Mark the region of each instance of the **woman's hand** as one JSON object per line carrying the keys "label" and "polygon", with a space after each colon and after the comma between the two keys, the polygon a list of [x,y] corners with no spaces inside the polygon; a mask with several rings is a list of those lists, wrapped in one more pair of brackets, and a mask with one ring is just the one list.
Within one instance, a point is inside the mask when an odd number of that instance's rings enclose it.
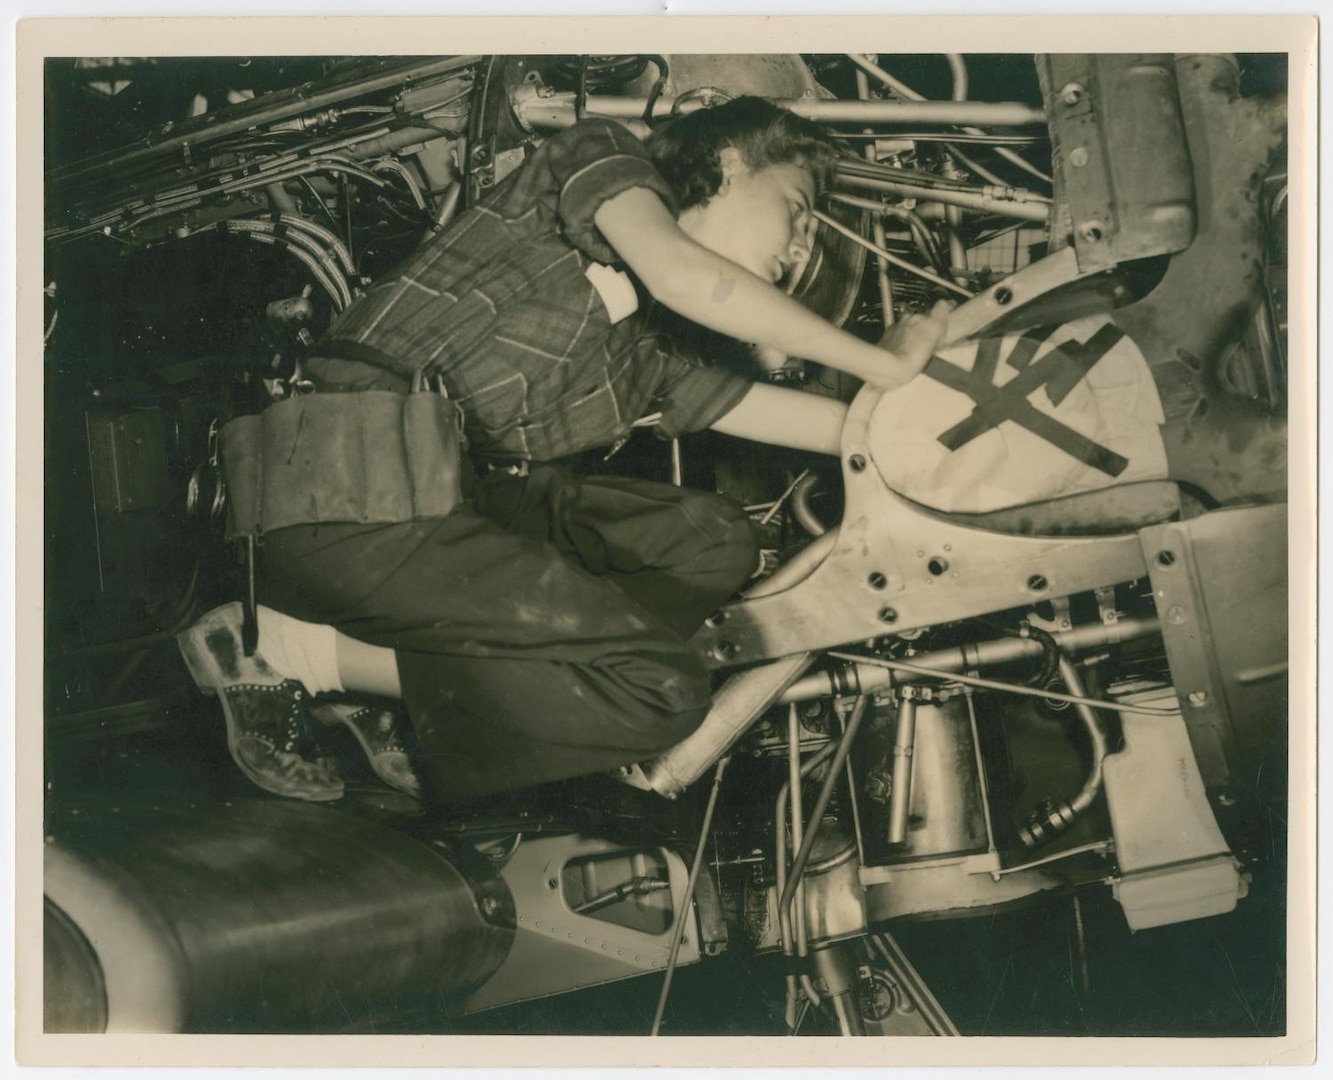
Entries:
{"label": "woman's hand", "polygon": [[929,315],[911,314],[889,327],[880,342],[880,347],[893,355],[895,362],[892,366],[892,373],[885,380],[876,382],[889,388],[901,385],[920,373],[946,335],[949,314],[954,305],[951,301],[939,300]]}

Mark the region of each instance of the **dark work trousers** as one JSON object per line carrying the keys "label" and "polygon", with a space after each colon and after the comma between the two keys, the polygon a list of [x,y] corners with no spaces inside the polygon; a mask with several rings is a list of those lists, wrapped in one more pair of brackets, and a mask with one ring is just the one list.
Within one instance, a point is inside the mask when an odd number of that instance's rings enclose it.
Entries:
{"label": "dark work trousers", "polygon": [[639,480],[576,476],[561,468],[537,467],[527,478],[496,471],[480,478],[470,500],[446,517],[398,524],[296,526],[266,534],[260,547],[261,602],[297,618],[331,624],[350,636],[395,650],[406,703],[435,795],[448,802],[619,767],[654,756],[693,732],[710,707],[710,681],[702,661],[684,640],[755,571],[759,554],[751,524],[741,508],[719,496]]}

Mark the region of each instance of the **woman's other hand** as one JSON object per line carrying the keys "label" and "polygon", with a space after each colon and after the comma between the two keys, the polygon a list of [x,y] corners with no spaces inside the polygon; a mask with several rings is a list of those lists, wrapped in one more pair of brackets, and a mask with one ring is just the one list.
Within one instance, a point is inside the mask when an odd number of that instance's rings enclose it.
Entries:
{"label": "woman's other hand", "polygon": [[895,359],[895,376],[885,380],[885,385],[898,386],[921,372],[946,335],[949,315],[954,305],[951,301],[939,300],[928,315],[910,314],[888,328],[880,342],[880,347],[891,353]]}

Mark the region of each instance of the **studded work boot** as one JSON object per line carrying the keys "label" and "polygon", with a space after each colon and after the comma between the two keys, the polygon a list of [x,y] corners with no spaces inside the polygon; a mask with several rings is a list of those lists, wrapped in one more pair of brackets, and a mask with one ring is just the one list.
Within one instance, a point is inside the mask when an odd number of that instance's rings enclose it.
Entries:
{"label": "studded work boot", "polygon": [[315,718],[327,726],[342,724],[354,735],[366,755],[372,769],[382,782],[419,800],[422,794],[421,783],[413,768],[407,751],[397,731],[397,714],[391,707],[320,701],[312,704],[311,711]]}
{"label": "studded work boot", "polygon": [[287,679],[269,666],[258,652],[245,657],[241,639],[242,607],[239,601],[214,609],[177,637],[180,648],[194,681],[204,693],[216,695],[222,704],[230,753],[245,775],[260,787],[275,794],[312,801],[327,801],[343,797],[343,783],[327,766],[308,761],[303,753],[309,738],[305,728],[309,696],[299,681]]}

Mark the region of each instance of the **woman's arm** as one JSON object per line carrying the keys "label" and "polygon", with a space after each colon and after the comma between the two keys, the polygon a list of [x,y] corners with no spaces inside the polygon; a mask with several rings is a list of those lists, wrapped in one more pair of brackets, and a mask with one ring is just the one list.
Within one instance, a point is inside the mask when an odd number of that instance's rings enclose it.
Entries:
{"label": "woman's arm", "polygon": [[848,407],[838,400],[811,393],[774,386],[764,383],[755,383],[734,407],[712,424],[712,429],[731,436],[797,449],[835,455],[840,454],[841,434]]}
{"label": "woman's arm", "polygon": [[736,264],[698,244],[685,234],[655,192],[633,187],[604,202],[593,215],[597,228],[657,301],[690,320],[741,341],[769,347],[839,369],[883,388],[894,388],[907,382],[925,366],[946,327],[948,305],[941,301],[930,317],[910,316],[896,325],[886,339],[891,349],[870,344],[830,324],[781,291]]}

